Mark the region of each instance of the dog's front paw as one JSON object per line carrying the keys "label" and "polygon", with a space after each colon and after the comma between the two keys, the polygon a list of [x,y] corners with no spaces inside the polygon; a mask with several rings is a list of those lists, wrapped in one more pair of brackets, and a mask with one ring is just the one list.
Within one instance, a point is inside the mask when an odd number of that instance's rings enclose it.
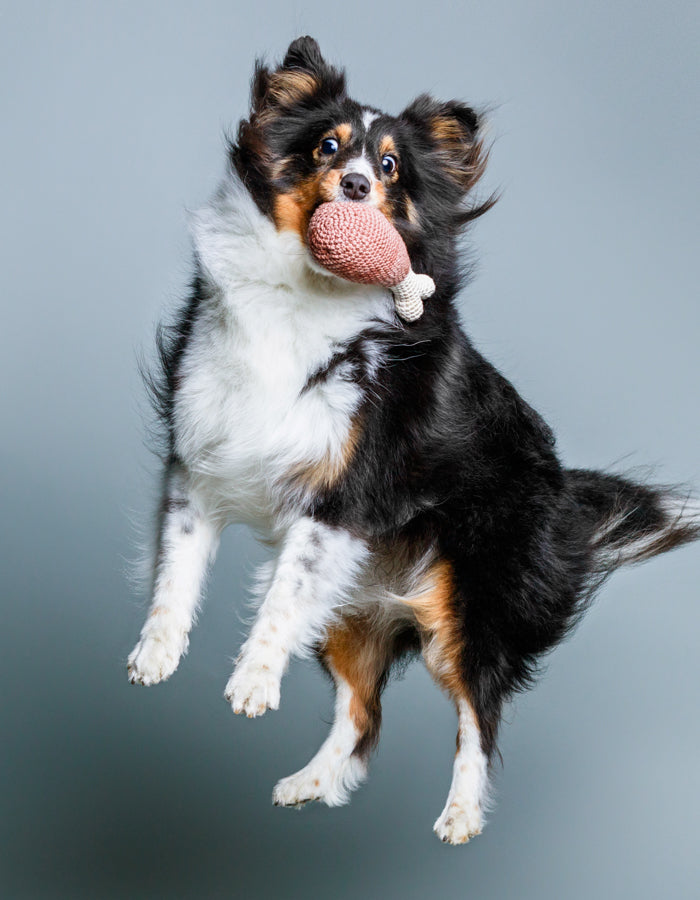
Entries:
{"label": "dog's front paw", "polygon": [[183,635],[180,639],[175,639],[172,634],[154,632],[150,634],[143,635],[128,658],[127,668],[129,681],[133,684],[150,685],[166,680],[177,668],[180,658],[187,648],[187,636]]}
{"label": "dog's front paw", "polygon": [[480,833],[483,827],[483,819],[480,807],[476,803],[465,807],[455,801],[448,804],[443,812],[434,825],[434,831],[443,842],[455,845],[463,844]]}
{"label": "dog's front paw", "polygon": [[236,714],[245,713],[249,718],[262,715],[268,709],[278,710],[280,699],[280,677],[272,672],[268,666],[242,662],[238,666],[229,680],[224,695]]}

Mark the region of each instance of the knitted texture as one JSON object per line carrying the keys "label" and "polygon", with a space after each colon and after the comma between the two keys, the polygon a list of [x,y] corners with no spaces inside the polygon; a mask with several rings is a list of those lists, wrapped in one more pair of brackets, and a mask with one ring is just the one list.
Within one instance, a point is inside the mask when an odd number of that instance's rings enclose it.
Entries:
{"label": "knitted texture", "polygon": [[410,269],[410,261],[403,239],[386,217],[377,209],[361,203],[347,202],[329,202],[318,207],[311,218],[307,234],[309,248],[317,262],[334,274],[351,281],[366,284],[379,284],[391,288],[405,279]]}
{"label": "knitted texture", "polygon": [[307,238],[310,251],[317,262],[335,275],[357,283],[382,285],[392,290],[397,314],[407,322],[416,321],[423,313],[423,301],[435,292],[435,284],[429,275],[413,273],[406,247],[399,233],[379,210],[361,203],[345,202],[331,202],[320,205],[312,216],[308,227]]}
{"label": "knitted texture", "polygon": [[409,322],[415,321],[422,316],[424,309],[422,300],[431,296],[435,290],[434,280],[426,274],[417,274],[410,270],[408,275],[402,282],[391,288],[394,298],[396,311],[401,318]]}

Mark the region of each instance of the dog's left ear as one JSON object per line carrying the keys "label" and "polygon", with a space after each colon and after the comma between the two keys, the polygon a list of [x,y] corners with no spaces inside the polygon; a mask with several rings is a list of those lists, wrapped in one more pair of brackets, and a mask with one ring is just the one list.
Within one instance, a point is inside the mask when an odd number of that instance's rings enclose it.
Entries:
{"label": "dog's left ear", "polygon": [[474,186],[483,173],[487,161],[479,135],[480,118],[472,108],[458,101],[439,102],[427,94],[417,97],[402,114],[401,118],[417,130],[428,150],[450,178],[466,193]]}

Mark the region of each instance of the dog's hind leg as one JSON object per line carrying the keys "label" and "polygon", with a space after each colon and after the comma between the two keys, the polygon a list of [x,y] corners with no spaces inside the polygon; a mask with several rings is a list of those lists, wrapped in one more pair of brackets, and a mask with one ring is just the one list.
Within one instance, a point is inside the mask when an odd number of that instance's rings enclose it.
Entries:
{"label": "dog's hind leg", "polygon": [[219,529],[210,516],[202,499],[193,491],[183,467],[172,463],[165,474],[163,498],[161,504],[157,550],[155,562],[152,603],[138,642],[128,659],[128,676],[132,683],[151,685],[167,679],[175,670],[189,643],[189,632],[193,623],[208,565],[213,558],[218,543]]}
{"label": "dog's hind leg", "polygon": [[459,722],[456,753],[453,768],[452,780],[444,809],[434,825],[434,831],[443,842],[454,844],[460,844],[481,833],[483,826],[483,813],[488,787],[488,760],[481,747],[478,723],[469,700],[463,696],[455,699]]}
{"label": "dog's hind leg", "polygon": [[393,661],[401,652],[403,636],[372,615],[344,615],[330,628],[319,654],[323,664],[334,680],[336,693],[334,722],[328,737],[312,760],[303,769],[277,783],[273,793],[273,803],[282,806],[297,806],[311,800],[318,800],[330,806],[342,805],[349,800],[349,794],[366,779],[369,756],[378,739],[381,717],[380,697]]}
{"label": "dog's hind leg", "polygon": [[488,758],[484,750],[479,720],[472,703],[463,665],[464,643],[457,607],[452,568],[445,560],[438,560],[427,573],[419,591],[412,597],[410,603],[420,627],[422,642],[422,652],[427,667],[436,682],[449,694],[457,709],[459,723],[452,781],[444,809],[434,826],[435,832],[442,841],[453,844],[464,843],[481,832],[483,825],[483,814],[488,788]]}

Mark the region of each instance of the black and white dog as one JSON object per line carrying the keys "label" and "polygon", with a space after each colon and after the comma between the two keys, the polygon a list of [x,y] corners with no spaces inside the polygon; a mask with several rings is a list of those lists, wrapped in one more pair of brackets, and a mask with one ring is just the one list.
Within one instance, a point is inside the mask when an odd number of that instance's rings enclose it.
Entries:
{"label": "black and white dog", "polygon": [[[235,711],[255,717],[279,705],[281,679],[292,655],[315,653],[336,684],[335,720],[326,742],[305,768],[276,784],[273,799],[280,806],[315,800],[341,805],[366,776],[368,757],[378,737],[381,692],[394,664],[408,653],[420,652],[435,681],[454,699],[459,719],[458,746],[449,796],[434,829],[442,840],[461,844],[481,831],[488,775],[504,701],[531,682],[538,658],[564,637],[598,586],[617,566],[645,559],[700,536],[700,510],[681,494],[594,471],[562,469],[549,427],[472,345],[459,326],[454,300],[461,283],[456,241],[462,228],[492,204],[470,205],[468,198],[485,165],[479,117],[470,107],[421,95],[396,118],[355,102],[346,93],[344,73],[326,64],[314,39],[294,40],[279,68],[255,67],[251,110],[230,147],[228,174],[210,204],[194,217],[196,269],[191,295],[174,328],[160,333],[160,372],[152,384],[169,438],[150,613],[127,664],[131,682],[150,685],[170,677],[186,650],[204,579],[222,530],[229,522],[248,522],[277,552],[259,575],[259,611],[224,693]],[[414,271],[431,275],[437,287],[418,322],[402,323],[386,288],[344,282],[315,265],[305,244],[309,218],[319,204],[333,199],[379,207],[405,239]]]}

